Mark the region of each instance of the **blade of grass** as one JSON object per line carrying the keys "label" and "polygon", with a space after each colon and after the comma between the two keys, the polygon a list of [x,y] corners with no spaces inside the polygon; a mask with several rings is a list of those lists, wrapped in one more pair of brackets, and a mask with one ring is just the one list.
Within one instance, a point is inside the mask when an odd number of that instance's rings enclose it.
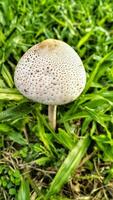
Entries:
{"label": "blade of grass", "polygon": [[89,108],[85,106],[85,108],[84,109],[89,113],[91,117],[103,127],[108,135],[108,136],[111,140],[111,134],[107,127],[107,126],[104,121],[104,116],[100,116],[100,114],[96,112],[92,109]]}
{"label": "blade of grass", "polygon": [[25,97],[19,93],[16,89],[8,88],[0,88],[0,100],[13,100],[18,101],[24,99],[25,99]]}
{"label": "blade of grass", "polygon": [[4,122],[16,119],[25,117],[25,115],[26,115],[32,111],[33,107],[33,105],[28,102],[23,102],[25,103],[20,103],[19,105],[15,106],[12,107],[7,109],[4,111],[0,112],[0,121]]}
{"label": "blade of grass", "polygon": [[77,46],[77,48],[79,48],[83,45],[84,45],[86,41],[87,43],[88,38],[89,39],[93,32],[93,30],[89,31],[87,34],[86,32],[86,36],[85,34],[78,43]]}
{"label": "blade of grass", "polygon": [[23,179],[23,177],[21,181],[21,186],[18,193],[17,200],[30,200],[30,190],[28,181]]}
{"label": "blade of grass", "polygon": [[12,77],[8,69],[4,64],[1,71],[1,73],[5,81],[10,88],[12,88],[14,84],[13,81]]}
{"label": "blade of grass", "polygon": [[49,138],[49,135],[45,133],[45,130],[43,125],[39,117],[38,119],[38,134],[37,134],[40,139],[43,143],[45,147],[49,152],[51,156],[54,156],[53,152],[56,152],[56,150],[53,144]]}
{"label": "blade of grass", "polygon": [[91,86],[92,83],[97,73],[99,68],[102,64],[102,63],[108,59],[113,53],[113,51],[112,51],[108,53],[102,58],[101,59],[96,65],[94,70],[92,70],[92,72],[88,81],[86,85],[85,89],[83,93],[86,93]]}
{"label": "blade of grass", "polygon": [[70,152],[67,157],[64,161],[57,173],[51,184],[51,185],[46,197],[47,199],[51,197],[50,196],[54,194],[59,192],[63,186],[68,180],[69,178],[77,167],[79,166],[81,160],[85,154],[89,146],[90,142],[90,140],[88,136],[86,137],[85,137],[79,140],[77,144]]}

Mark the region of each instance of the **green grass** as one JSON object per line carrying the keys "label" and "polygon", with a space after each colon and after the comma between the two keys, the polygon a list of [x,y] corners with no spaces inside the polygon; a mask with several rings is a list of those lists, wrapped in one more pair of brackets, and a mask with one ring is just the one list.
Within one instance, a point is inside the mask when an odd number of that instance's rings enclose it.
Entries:
{"label": "green grass", "polygon": [[[108,200],[113,199],[113,98],[113,2],[109,0],[64,0],[60,1],[48,0],[0,0],[0,200],[30,200],[67,200],[71,199],[82,200]],[[57,134],[52,130],[48,123],[47,112],[47,106],[41,105],[37,103],[30,102],[17,91],[14,84],[13,77],[16,64],[25,51],[33,45],[47,38],[54,38],[62,40],[66,42],[76,50],[82,59],[87,73],[87,82],[85,90],[82,94],[76,101],[64,106],[59,106],[57,114]]]}

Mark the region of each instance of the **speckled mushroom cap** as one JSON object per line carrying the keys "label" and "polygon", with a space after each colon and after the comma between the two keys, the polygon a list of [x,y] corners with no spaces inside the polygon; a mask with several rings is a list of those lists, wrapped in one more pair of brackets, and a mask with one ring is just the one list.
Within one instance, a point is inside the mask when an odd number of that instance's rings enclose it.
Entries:
{"label": "speckled mushroom cap", "polygon": [[32,101],[38,102],[49,105],[59,105],[68,103],[76,99],[80,95],[83,90],[85,86],[86,80],[86,74],[81,60],[77,53],[74,50],[74,49],[64,42],[59,40],[51,39],[47,39],[40,43],[35,45],[28,50],[22,57],[18,63],[15,71],[14,78],[15,84],[19,91],[25,96],[29,99],[34,100]]}

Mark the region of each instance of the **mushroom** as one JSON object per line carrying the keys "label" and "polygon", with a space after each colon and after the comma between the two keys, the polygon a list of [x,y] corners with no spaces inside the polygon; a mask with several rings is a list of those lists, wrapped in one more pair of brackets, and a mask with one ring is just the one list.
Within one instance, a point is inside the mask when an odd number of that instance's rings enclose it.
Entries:
{"label": "mushroom", "polygon": [[56,126],[56,109],[58,105],[66,104],[73,101],[80,95],[83,90],[85,86],[86,80],[86,75],[84,67],[79,55],[75,52],[73,48],[64,42],[59,40],[53,39],[46,39],[40,43],[35,45],[29,49],[27,51],[21,58],[18,63],[15,71],[14,78],[15,84],[17,88],[24,96],[33,101],[48,105],[48,114],[49,122],[54,130]]}

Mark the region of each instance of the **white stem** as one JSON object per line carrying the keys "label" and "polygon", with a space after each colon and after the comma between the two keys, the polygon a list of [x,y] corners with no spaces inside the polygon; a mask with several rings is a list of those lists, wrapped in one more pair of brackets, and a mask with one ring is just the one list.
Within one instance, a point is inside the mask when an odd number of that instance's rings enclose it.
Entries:
{"label": "white stem", "polygon": [[49,122],[51,126],[55,131],[56,128],[56,114],[57,106],[55,105],[48,105],[48,116]]}

